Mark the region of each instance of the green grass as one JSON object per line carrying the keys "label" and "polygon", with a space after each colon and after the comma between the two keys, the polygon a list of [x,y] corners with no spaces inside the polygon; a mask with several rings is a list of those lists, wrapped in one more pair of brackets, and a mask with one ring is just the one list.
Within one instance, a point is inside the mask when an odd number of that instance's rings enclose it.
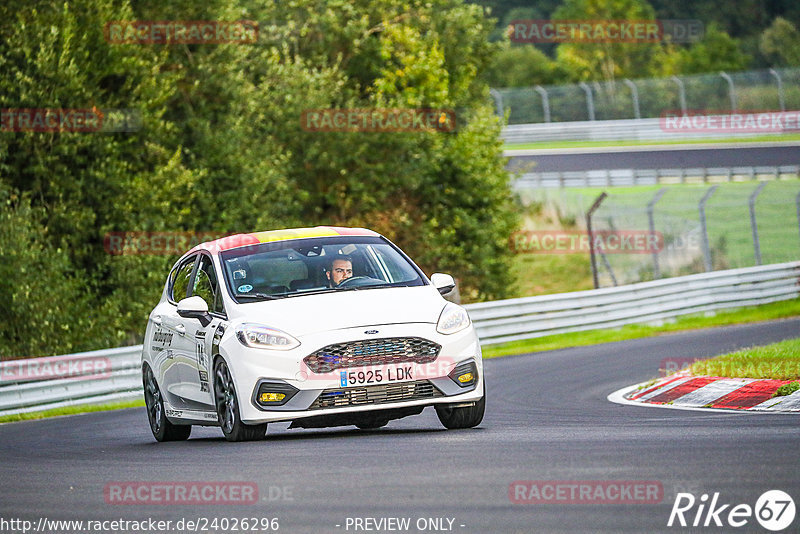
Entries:
{"label": "green grass", "polygon": [[[648,228],[646,206],[662,185],[607,188],[603,187],[527,190],[521,192],[520,207],[522,218],[521,231],[546,230],[584,230],[583,213],[604,189],[610,194],[595,215],[601,226],[611,217],[618,227],[643,230]],[[706,209],[709,235],[714,270],[748,267],[756,264],[748,202],[759,182],[721,183],[710,199]],[[757,199],[756,210],[762,264],[779,263],[796,260],[799,251],[797,210],[794,200],[800,190],[800,179],[769,181]],[[514,296],[518,297],[574,291],[592,288],[589,254],[523,254],[513,258]],[[698,203],[708,188],[708,184],[676,184],[668,186],[666,193],[659,202],[655,220],[657,230],[669,238],[673,222],[676,235],[694,225],[699,225]],[[607,256],[620,284],[647,280],[653,277],[652,260],[649,255],[616,254]],[[704,271],[699,248],[692,257],[680,258],[670,265],[668,257],[661,262],[662,277],[679,276]],[[611,284],[607,277],[600,280],[605,285]]]}
{"label": "green grass", "polygon": [[665,141],[661,140],[654,140],[650,141],[644,140],[600,141],[557,141],[505,144],[502,149],[507,150],[538,149],[608,147],[631,146],[667,145],[690,144],[748,143],[759,142],[794,141],[800,140],[800,134],[789,134],[787,135],[776,135],[730,138],[702,139],[678,139]]}
{"label": "green grass", "polygon": [[780,386],[773,395],[773,397],[782,396],[787,396],[799,390],[800,390],[800,382],[795,381],[784,385]]}
{"label": "green grass", "polygon": [[690,366],[690,374],[724,377],[787,380],[800,378],[800,339],[792,339],[764,346],[754,347],[696,362]]}
{"label": "green grass", "polygon": [[72,415],[100,411],[105,411],[144,406],[144,400],[124,401],[102,404],[96,404],[78,405],[59,408],[42,411],[0,416],[0,423],[14,422],[18,421],[40,419],[57,416]]}
{"label": "green grass", "polygon": [[483,357],[487,358],[597,344],[653,336],[666,333],[727,325],[749,323],[784,318],[800,316],[800,298],[760,306],[720,312],[713,316],[697,315],[689,315],[678,318],[673,322],[657,326],[645,325],[630,325],[614,329],[603,329],[572,333],[560,334],[526,340],[483,346]]}
{"label": "green grass", "polygon": [[514,257],[512,265],[512,276],[517,282],[517,295],[522,296],[528,296],[544,294],[562,293],[574,291],[594,289],[588,254],[519,254]]}

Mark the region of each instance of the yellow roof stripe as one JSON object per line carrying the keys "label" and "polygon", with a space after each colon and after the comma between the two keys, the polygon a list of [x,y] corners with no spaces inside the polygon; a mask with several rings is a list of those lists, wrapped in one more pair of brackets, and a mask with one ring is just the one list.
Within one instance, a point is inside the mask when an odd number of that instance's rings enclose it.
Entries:
{"label": "yellow roof stripe", "polygon": [[294,239],[337,236],[342,235],[338,232],[328,227],[314,227],[310,228],[288,229],[259,232],[250,234],[262,243]]}

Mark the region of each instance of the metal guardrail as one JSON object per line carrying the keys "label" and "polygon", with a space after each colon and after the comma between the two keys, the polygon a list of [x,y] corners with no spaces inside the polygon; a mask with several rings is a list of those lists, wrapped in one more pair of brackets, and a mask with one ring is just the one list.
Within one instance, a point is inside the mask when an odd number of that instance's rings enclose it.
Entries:
{"label": "metal guardrail", "polygon": [[[602,289],[471,304],[465,306],[476,326],[481,342],[485,345],[557,334],[602,328],[611,328],[630,324],[659,322],[681,315],[767,303],[800,297],[800,262],[786,263],[699,274]],[[142,398],[140,362],[142,345],[47,358],[8,361],[0,363],[0,415],[43,410],[73,405]]]}
{"label": "metal guardrail", "polygon": [[555,334],[616,327],[632,324],[658,322],[682,315],[705,312],[734,307],[751,306],[800,297],[800,262],[785,263],[698,274],[639,283],[623,286],[560,294],[539,296],[466,305],[467,309],[476,326],[483,345],[540,337]]}
{"label": "metal guardrail", "polygon": [[766,181],[798,178],[800,174],[800,165],[790,165],[786,166],[702,168],[651,169],[619,169],[554,172],[526,173],[514,182],[514,189],[581,187],[608,187],[621,186],[691,184],[738,182],[756,180]]}
{"label": "metal guardrail", "polygon": [[555,141],[619,141],[623,140],[670,141],[678,139],[708,139],[746,137],[754,137],[760,135],[796,134],[799,130],[795,127],[780,130],[748,131],[736,132],[713,130],[686,130],[665,129],[660,118],[645,118],[641,119],[606,120],[519,124],[509,125],[504,128],[500,137],[508,144]]}
{"label": "metal guardrail", "polygon": [[142,398],[141,357],[142,345],[86,352],[71,355],[0,362],[0,416],[12,414],[66,407],[72,405],[118,401]]}

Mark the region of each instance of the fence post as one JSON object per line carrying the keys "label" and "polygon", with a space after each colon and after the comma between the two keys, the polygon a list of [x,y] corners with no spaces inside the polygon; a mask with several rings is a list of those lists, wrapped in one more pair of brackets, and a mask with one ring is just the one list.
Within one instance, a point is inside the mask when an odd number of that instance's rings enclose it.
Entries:
{"label": "fence post", "polygon": [[[658,191],[647,205],[647,213],[650,236],[655,236],[654,211],[654,207],[668,189],[664,187]],[[658,251],[654,250],[652,254],[654,269],[654,279],[657,279],[661,277],[658,259]]]}
{"label": "fence post", "polygon": [[490,89],[490,95],[492,95],[495,101],[495,105],[497,114],[502,120],[504,118],[504,114],[503,101],[502,94],[498,90],[494,89]]}
{"label": "fence post", "polygon": [[761,182],[749,198],[749,207],[753,241],[756,265],[760,265],[762,264],[760,247],[755,210],[755,203],[758,196],[766,185],[767,182]]}
{"label": "fence post", "polygon": [[705,207],[707,202],[718,186],[714,185],[708,189],[702,198],[699,204],[699,210],[701,227],[703,243],[702,244],[703,248],[705,268],[707,272],[712,271],[712,261],[707,226]]}
{"label": "fence post", "polygon": [[597,252],[599,253],[604,265],[609,273],[614,287],[618,287],[618,282],[611,266],[607,258],[602,249]]}
{"label": "fence post", "polygon": [[550,110],[549,99],[547,91],[540,85],[537,85],[533,88],[538,92],[542,99],[542,103],[544,118],[546,123],[551,122],[551,115]]}
{"label": "fence post", "polygon": [[796,201],[797,212],[798,224],[798,229],[800,232],[800,194],[799,192],[795,199]]}
{"label": "fence post", "polygon": [[626,85],[630,88],[632,94],[632,98],[634,110],[635,119],[641,119],[640,108],[638,94],[638,89],[634,82],[627,78],[623,80]]}
{"label": "fence post", "polygon": [[586,95],[587,109],[590,121],[595,121],[595,113],[594,109],[593,96],[591,88],[584,82],[580,82],[579,85],[584,91]]}
{"label": "fence post", "polygon": [[785,101],[782,80],[779,73],[774,68],[770,68],[769,71],[772,76],[776,79],[778,91],[779,103],[781,111],[785,111]]}
{"label": "fence post", "polygon": [[729,94],[731,109],[734,113],[737,109],[737,102],[734,83],[731,77],[723,71],[719,75],[728,82],[729,90]]}
{"label": "fence post", "polygon": [[679,89],[679,99],[682,112],[683,115],[686,115],[687,111],[686,97],[685,92],[685,88],[682,80],[678,76],[673,75],[670,79],[678,85]]}
{"label": "fence post", "polygon": [[590,257],[593,280],[593,283],[596,290],[599,286],[596,259],[595,254],[591,219],[593,214],[608,195],[603,191],[595,200],[594,202],[587,212],[586,217],[587,231],[589,239]]}

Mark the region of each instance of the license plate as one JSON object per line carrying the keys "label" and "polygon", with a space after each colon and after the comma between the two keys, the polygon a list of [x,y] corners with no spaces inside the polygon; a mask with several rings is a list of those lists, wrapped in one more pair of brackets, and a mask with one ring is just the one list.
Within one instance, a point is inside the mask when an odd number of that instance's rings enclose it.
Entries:
{"label": "license plate", "polygon": [[413,363],[406,365],[400,365],[367,370],[362,370],[340,371],[340,386],[345,387],[359,385],[366,385],[413,380]]}

